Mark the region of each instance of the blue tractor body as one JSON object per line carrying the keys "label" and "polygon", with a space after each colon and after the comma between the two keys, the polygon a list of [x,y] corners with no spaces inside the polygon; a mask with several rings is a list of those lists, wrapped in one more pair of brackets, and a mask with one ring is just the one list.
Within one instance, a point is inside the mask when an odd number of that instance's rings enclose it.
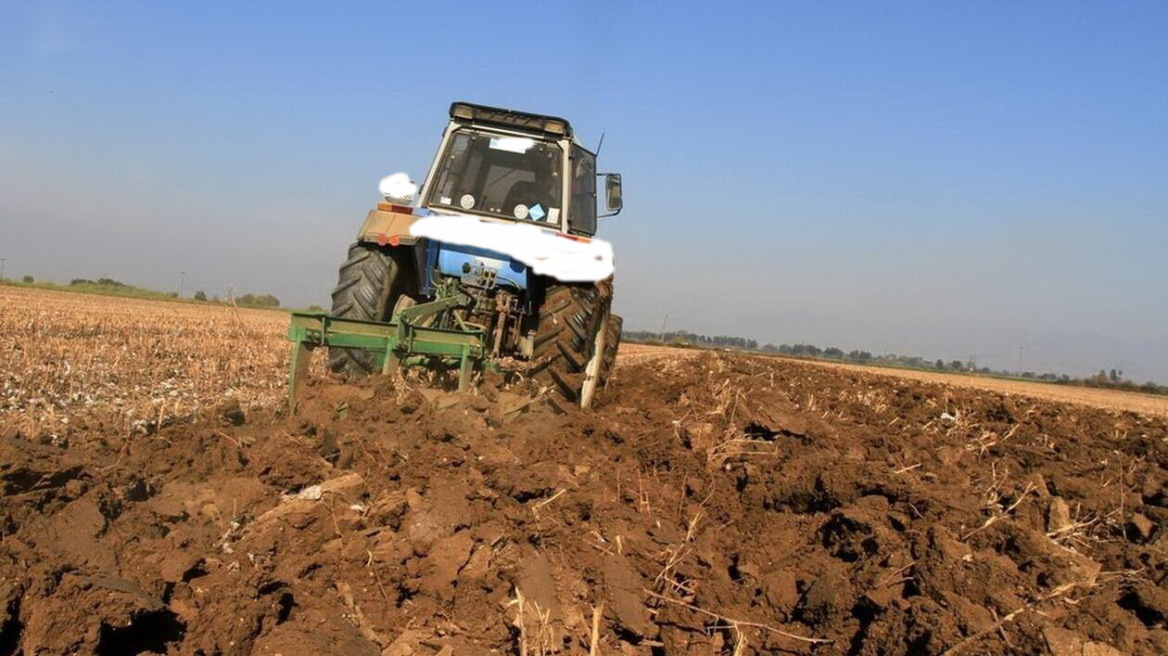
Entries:
{"label": "blue tractor body", "polygon": [[483,286],[489,283],[491,287],[505,287],[517,292],[527,291],[529,284],[528,278],[529,270],[527,266],[507,255],[486,249],[435,242],[429,242],[429,246],[436,260],[431,267],[427,267],[427,271],[437,271],[443,276],[457,278],[464,284]]}

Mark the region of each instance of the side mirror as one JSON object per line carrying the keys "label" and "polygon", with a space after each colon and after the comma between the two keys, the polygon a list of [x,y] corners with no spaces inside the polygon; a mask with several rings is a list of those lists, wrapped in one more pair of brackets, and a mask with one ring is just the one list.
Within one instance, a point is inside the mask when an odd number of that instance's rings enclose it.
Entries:
{"label": "side mirror", "polygon": [[622,194],[622,181],[621,174],[617,173],[605,173],[606,199],[606,205],[607,211],[614,215],[619,213],[623,207]]}

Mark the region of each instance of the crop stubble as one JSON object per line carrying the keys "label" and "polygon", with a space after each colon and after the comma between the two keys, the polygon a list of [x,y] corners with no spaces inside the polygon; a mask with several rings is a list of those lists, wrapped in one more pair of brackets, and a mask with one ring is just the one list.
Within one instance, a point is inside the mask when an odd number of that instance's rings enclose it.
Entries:
{"label": "crop stubble", "polygon": [[[162,421],[199,418],[228,400],[237,400],[245,409],[281,401],[285,390],[289,346],[285,339],[287,316],[284,312],[205,304],[178,303],[0,286],[0,415],[53,430],[55,421],[64,427],[73,415],[112,411],[123,418],[128,431]],[[1168,416],[1168,398],[1142,394],[938,373],[883,369],[842,364],[808,362],[813,366],[837,367],[862,373],[917,380],[1113,409]],[[695,350],[626,343],[621,350],[621,365],[693,357]]]}
{"label": "crop stubble", "polygon": [[108,421],[120,422],[124,431],[144,430],[161,422],[204,419],[209,410],[234,399],[245,408],[272,403],[283,395],[289,348],[283,337],[287,324],[287,313],[220,306],[164,302],[0,286],[0,417],[53,434],[67,434],[69,421],[99,415]]}

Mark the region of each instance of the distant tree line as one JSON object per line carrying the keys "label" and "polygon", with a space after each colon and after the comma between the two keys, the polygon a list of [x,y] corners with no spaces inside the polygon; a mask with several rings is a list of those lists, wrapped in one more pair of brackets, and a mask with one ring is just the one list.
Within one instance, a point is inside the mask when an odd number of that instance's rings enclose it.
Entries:
{"label": "distant tree line", "polygon": [[709,336],[679,330],[663,333],[644,331],[623,331],[623,338],[632,342],[654,343],[675,346],[713,348],[729,348],[795,357],[821,359],[924,370],[971,373],[1019,378],[1061,384],[1118,389],[1156,394],[1168,395],[1168,387],[1151,382],[1141,384],[1125,379],[1121,369],[1102,370],[1087,378],[1074,378],[1064,374],[1025,372],[1012,372],[1004,370],[992,370],[988,367],[978,367],[976,361],[929,359],[919,356],[888,354],[875,355],[865,350],[845,350],[832,346],[824,348],[811,344],[764,344],[760,348],[755,340],[732,336]]}
{"label": "distant tree line", "polygon": [[[69,281],[68,286],[80,291],[125,296],[160,298],[179,298],[178,292],[164,292],[131,285],[109,277],[101,277],[96,279],[76,278]],[[247,293],[235,298],[235,304],[242,306],[260,308],[280,308],[282,302],[272,294]],[[193,294],[194,301],[218,303],[223,302],[219,296],[208,296],[206,292],[200,289]],[[23,276],[22,284],[35,285],[33,276]],[[54,288],[59,287],[51,282],[43,282],[38,285],[44,288]],[[319,309],[316,305],[312,308]]]}
{"label": "distant tree line", "polygon": [[734,336],[710,336],[697,334],[686,331],[673,331],[661,333],[645,331],[622,331],[622,338],[632,341],[645,342],[652,342],[677,346],[694,346],[712,348],[733,348],[749,350],[758,349],[758,341]]}
{"label": "distant tree line", "polygon": [[[261,308],[276,308],[281,307],[280,301],[276,296],[269,294],[260,294],[248,293],[234,299],[236,304],[242,306]],[[210,301],[216,303],[222,302],[219,296],[214,296],[209,298],[204,290],[197,290],[193,296],[193,300],[204,302]]]}
{"label": "distant tree line", "polygon": [[237,298],[236,301],[239,305],[262,308],[275,308],[280,307],[280,302],[278,298],[270,294],[256,294],[248,293]]}
{"label": "distant tree line", "polygon": [[1101,370],[1089,378],[1075,382],[1091,387],[1110,388],[1156,394],[1168,395],[1168,386],[1156,384],[1150,381],[1140,384],[1124,378],[1122,370],[1113,369],[1107,371]]}
{"label": "distant tree line", "polygon": [[117,288],[127,288],[132,287],[125,283],[106,277],[101,277],[96,280],[92,280],[83,278],[76,278],[71,280],[69,284],[72,286],[87,285],[92,285]]}
{"label": "distant tree line", "polygon": [[86,291],[92,293],[151,298],[178,298],[178,292],[163,292],[124,283],[108,277],[101,277],[95,280],[84,278],[74,278],[69,282],[69,286],[79,291]]}

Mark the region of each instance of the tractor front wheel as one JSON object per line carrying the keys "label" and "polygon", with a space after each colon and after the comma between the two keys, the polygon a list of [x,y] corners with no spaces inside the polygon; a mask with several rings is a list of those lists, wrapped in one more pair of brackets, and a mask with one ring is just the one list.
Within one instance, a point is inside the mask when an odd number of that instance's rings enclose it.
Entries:
{"label": "tractor front wheel", "polygon": [[550,385],[563,398],[584,408],[590,407],[608,372],[604,366],[612,294],[609,280],[594,284],[555,284],[547,287],[538,315],[531,368],[529,372],[533,379]]}

